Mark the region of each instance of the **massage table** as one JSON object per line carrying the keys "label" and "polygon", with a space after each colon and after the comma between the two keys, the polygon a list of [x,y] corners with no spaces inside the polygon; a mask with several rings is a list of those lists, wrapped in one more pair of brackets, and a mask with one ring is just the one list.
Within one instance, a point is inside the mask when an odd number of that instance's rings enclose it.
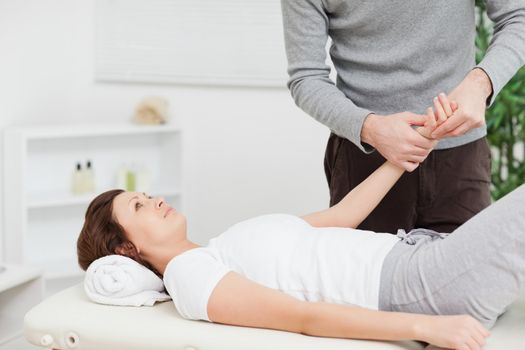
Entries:
{"label": "massage table", "polygon": [[[31,309],[24,317],[24,335],[29,342],[40,347],[64,350],[72,349],[83,350],[155,350],[268,350],[272,349],[309,350],[415,350],[424,349],[424,344],[417,342],[386,342],[314,337],[288,332],[264,329],[230,326],[200,321],[185,320],[179,316],[172,301],[158,303],[151,307],[108,306],[94,303],[87,298],[81,283],[53,295]],[[518,350],[525,349],[525,296],[510,307],[508,312],[499,319],[485,348],[487,350]]]}

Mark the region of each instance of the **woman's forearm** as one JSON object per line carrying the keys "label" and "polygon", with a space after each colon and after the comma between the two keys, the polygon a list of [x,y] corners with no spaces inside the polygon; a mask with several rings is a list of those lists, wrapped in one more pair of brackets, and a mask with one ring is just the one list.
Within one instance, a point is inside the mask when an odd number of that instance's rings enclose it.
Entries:
{"label": "woman's forearm", "polygon": [[302,333],[315,336],[394,341],[411,340],[417,340],[426,342],[442,348],[459,349],[467,349],[466,343],[469,349],[478,349],[484,346],[486,337],[490,335],[489,331],[482,326],[480,322],[467,315],[429,315],[394,312],[378,311],[346,305],[323,303],[309,303],[304,312],[302,327]]}
{"label": "woman's forearm", "polygon": [[387,161],[350,192],[338,203],[332,208],[332,212],[336,219],[341,224],[338,226],[351,227],[357,227],[372,211],[380,202],[398,180],[404,172],[404,170]]}
{"label": "woman's forearm", "polygon": [[378,311],[352,306],[323,303],[308,303],[308,310],[303,333],[315,336],[339,337],[359,339],[386,340],[398,341],[403,340],[422,340],[417,326],[430,316],[425,315]]}

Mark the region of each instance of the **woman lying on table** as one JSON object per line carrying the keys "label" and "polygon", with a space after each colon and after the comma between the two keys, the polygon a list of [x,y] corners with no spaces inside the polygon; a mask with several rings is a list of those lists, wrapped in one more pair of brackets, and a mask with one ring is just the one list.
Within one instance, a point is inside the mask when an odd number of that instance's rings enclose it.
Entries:
{"label": "woman lying on table", "polygon": [[[443,347],[465,350],[481,349],[496,318],[525,290],[525,185],[521,187],[479,213],[449,235],[423,229],[412,230],[407,234],[400,230],[398,236],[354,229],[377,205],[402,174],[403,170],[386,162],[334,207],[300,217],[284,214],[263,215],[237,223],[202,247],[187,239],[186,218],[166,203],[163,198],[153,198],[142,193],[113,190],[100,194],[88,207],[83,228],[78,239],[78,261],[84,270],[96,259],[106,255],[119,254],[133,258],[162,277],[180,315],[186,318],[234,325],[282,330],[317,336],[385,340],[419,340]],[[429,108],[426,125],[417,129],[425,136],[436,127],[440,117]]]}

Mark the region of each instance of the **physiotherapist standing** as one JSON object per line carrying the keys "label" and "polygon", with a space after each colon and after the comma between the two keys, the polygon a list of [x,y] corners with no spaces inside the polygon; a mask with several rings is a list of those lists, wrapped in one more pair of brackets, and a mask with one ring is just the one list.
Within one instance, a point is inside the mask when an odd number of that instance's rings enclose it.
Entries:
{"label": "physiotherapist standing", "polygon": [[[494,22],[494,36],[486,55],[479,65],[475,65],[475,0],[410,0],[281,0],[289,77],[288,86],[296,104],[308,114],[332,130],[325,153],[325,170],[330,190],[330,205],[334,205],[387,159],[408,171],[359,228],[394,233],[400,228],[407,229],[423,227],[442,232],[450,232],[490,204],[490,150],[486,138],[485,111],[502,88],[525,62],[525,0],[487,0],[488,17]],[[458,102],[458,110],[438,128],[432,136],[441,139],[431,154],[433,142],[418,134],[410,125],[423,123],[425,108],[433,104],[439,113],[440,104],[434,98]],[[330,55],[337,73],[336,85],[329,79],[330,67],[325,63],[327,38],[332,38]]]}

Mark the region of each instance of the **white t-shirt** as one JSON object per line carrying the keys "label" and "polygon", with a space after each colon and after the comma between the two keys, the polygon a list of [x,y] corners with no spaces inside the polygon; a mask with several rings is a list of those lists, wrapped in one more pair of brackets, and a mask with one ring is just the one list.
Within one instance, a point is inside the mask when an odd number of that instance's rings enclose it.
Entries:
{"label": "white t-shirt", "polygon": [[210,321],[207,312],[208,300],[214,288],[227,272],[234,271],[264,286],[276,289],[304,301],[321,301],[342,304],[351,304],[377,310],[381,268],[387,254],[400,239],[390,234],[346,228],[334,227],[315,228],[299,217],[285,214],[269,214],[246,220],[234,225],[220,235],[210,240],[207,246],[191,249],[175,257],[168,263],[163,277],[166,288],[170,294],[180,315],[185,318]]}

